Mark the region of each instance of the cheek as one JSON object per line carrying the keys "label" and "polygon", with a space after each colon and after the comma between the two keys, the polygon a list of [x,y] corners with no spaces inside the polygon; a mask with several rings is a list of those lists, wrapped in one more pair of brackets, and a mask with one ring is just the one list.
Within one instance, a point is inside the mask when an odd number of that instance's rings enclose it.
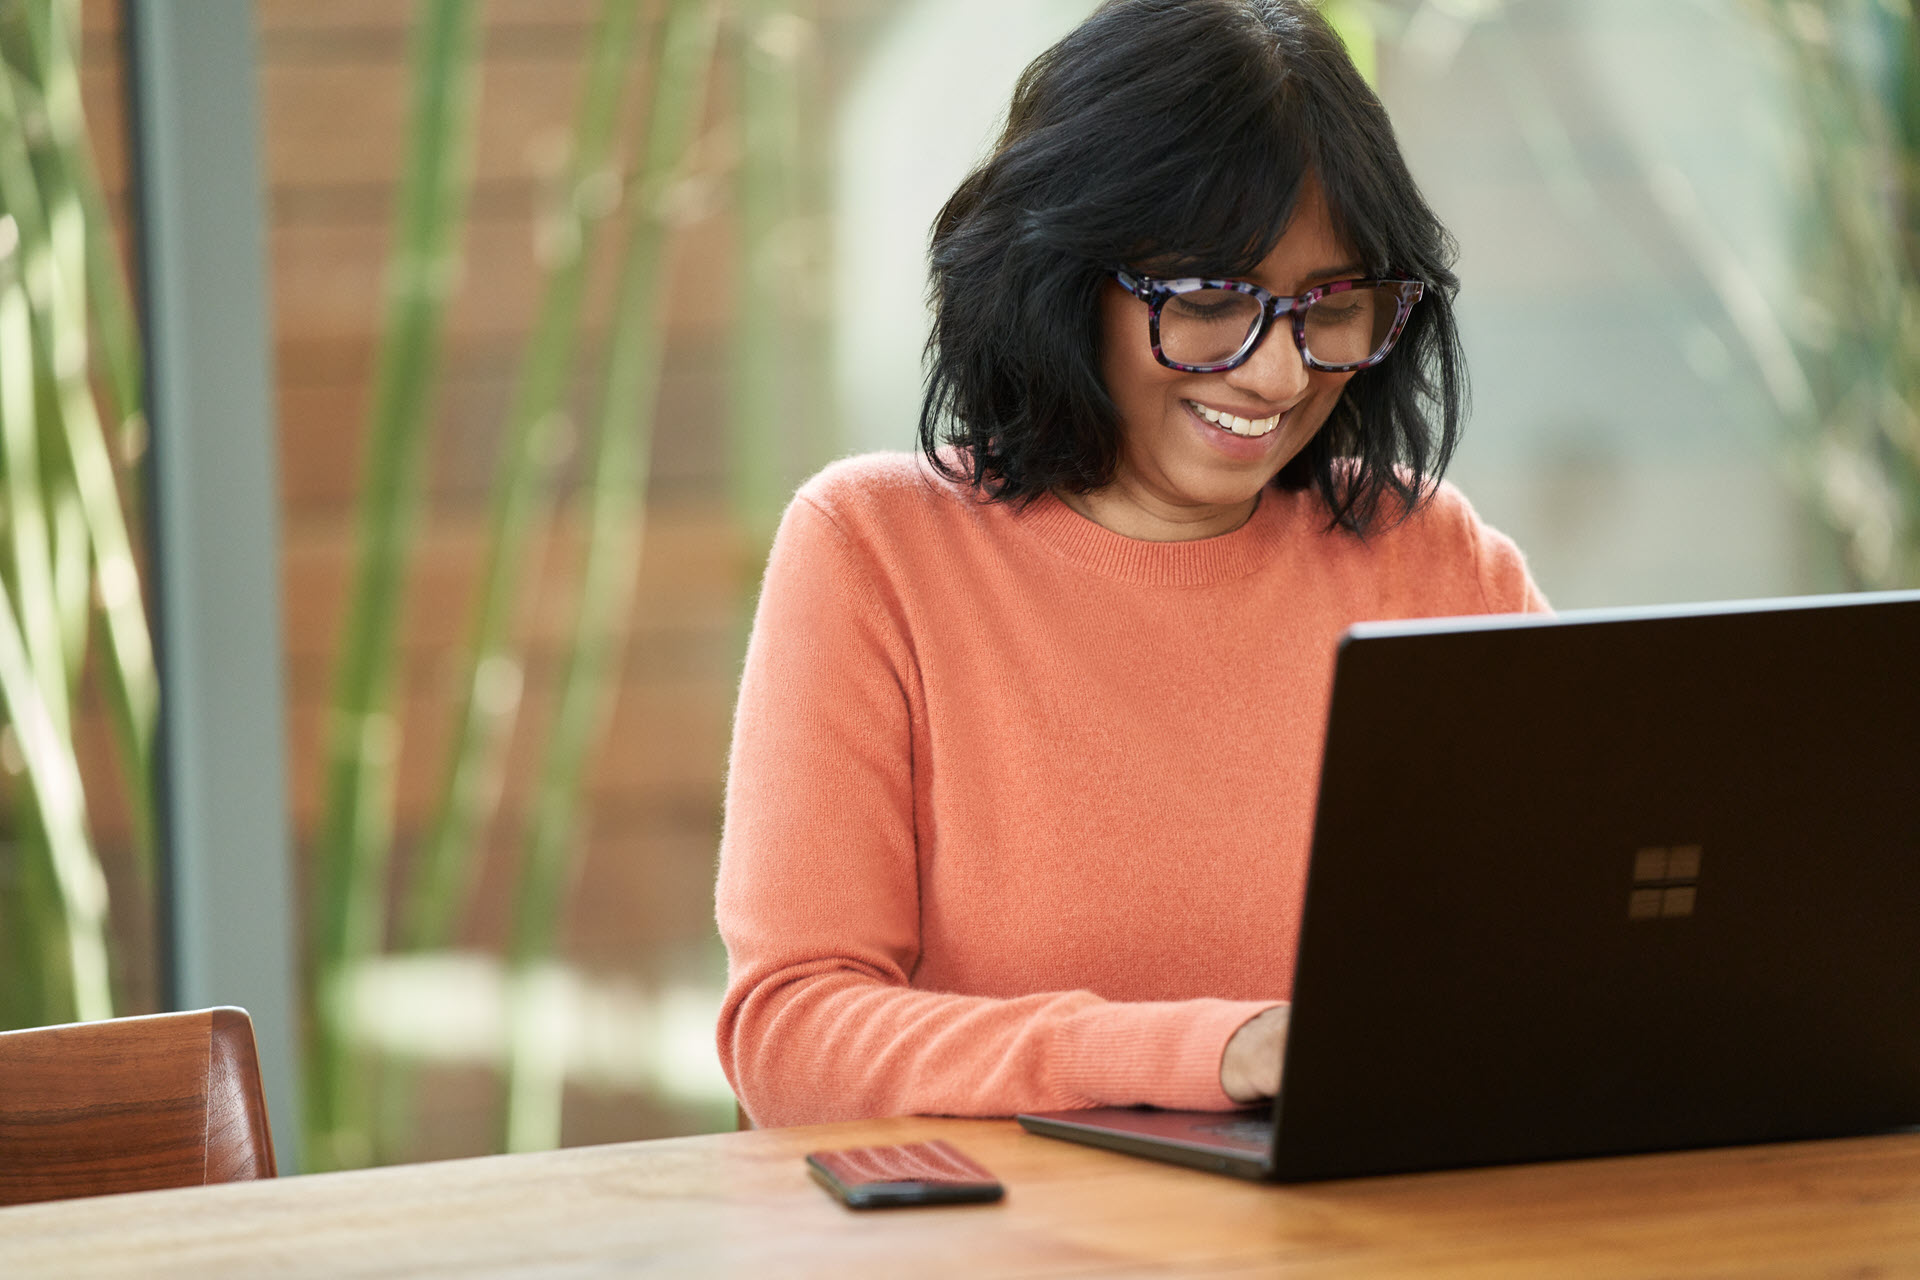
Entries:
{"label": "cheek", "polygon": [[1123,430],[1130,426],[1129,418],[1147,412],[1165,397],[1166,387],[1179,379],[1179,374],[1159,364],[1151,350],[1144,308],[1135,306],[1109,306],[1104,317],[1101,367],[1107,393],[1120,413]]}
{"label": "cheek", "polygon": [[1313,414],[1313,424],[1317,427],[1330,415],[1348,383],[1354,377],[1353,373],[1328,373],[1316,371],[1311,374],[1312,383],[1311,400]]}

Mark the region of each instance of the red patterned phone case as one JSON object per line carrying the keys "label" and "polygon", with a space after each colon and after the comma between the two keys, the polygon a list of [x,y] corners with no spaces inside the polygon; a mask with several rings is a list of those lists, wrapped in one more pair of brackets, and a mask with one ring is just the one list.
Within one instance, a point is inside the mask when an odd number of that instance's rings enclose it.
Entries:
{"label": "red patterned phone case", "polygon": [[1004,1194],[1003,1187],[988,1170],[943,1140],[929,1142],[814,1152],[805,1157],[812,1176],[851,1208],[865,1208],[948,1203],[975,1203],[999,1200]]}

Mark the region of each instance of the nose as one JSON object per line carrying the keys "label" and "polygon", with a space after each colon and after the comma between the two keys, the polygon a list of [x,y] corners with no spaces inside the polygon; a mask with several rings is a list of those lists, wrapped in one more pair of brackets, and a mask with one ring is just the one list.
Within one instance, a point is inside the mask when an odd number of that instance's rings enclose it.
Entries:
{"label": "nose", "polygon": [[1285,316],[1271,322],[1255,350],[1246,362],[1224,375],[1230,384],[1238,390],[1276,406],[1290,406],[1304,395],[1309,384],[1309,374],[1290,323]]}

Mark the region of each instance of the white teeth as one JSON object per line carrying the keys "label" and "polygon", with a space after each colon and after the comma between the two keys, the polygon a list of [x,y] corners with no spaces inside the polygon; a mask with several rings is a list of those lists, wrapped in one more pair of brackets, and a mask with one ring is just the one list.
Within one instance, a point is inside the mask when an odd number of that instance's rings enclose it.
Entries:
{"label": "white teeth", "polygon": [[1238,435],[1252,437],[1264,435],[1275,428],[1283,415],[1277,414],[1263,419],[1251,420],[1231,414],[1222,413],[1197,402],[1187,401],[1189,405],[1206,420]]}

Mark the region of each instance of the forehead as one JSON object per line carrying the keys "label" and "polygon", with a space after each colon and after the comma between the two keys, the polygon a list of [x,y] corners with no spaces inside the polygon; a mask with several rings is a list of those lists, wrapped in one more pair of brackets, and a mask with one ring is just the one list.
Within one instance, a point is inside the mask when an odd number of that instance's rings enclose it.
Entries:
{"label": "forehead", "polygon": [[1337,233],[1330,210],[1318,183],[1309,180],[1301,191],[1291,219],[1278,242],[1247,278],[1276,294],[1291,295],[1319,283],[1364,269],[1359,254]]}

